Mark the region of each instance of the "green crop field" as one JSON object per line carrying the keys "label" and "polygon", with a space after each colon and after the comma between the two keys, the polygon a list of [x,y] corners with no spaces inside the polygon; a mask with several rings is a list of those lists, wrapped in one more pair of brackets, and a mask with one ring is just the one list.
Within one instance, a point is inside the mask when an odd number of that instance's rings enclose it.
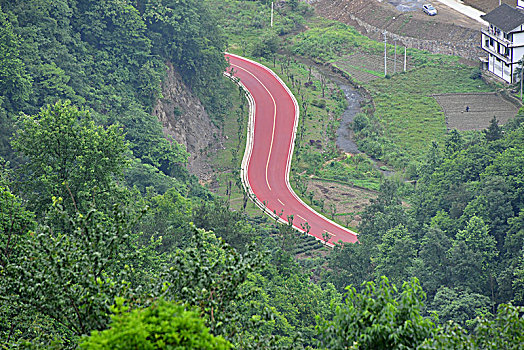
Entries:
{"label": "green crop field", "polygon": [[443,112],[431,94],[446,93],[481,92],[491,91],[491,88],[478,79],[471,79],[472,69],[469,67],[445,63],[441,66],[435,65],[423,66],[403,74],[398,74],[388,79],[377,79],[365,85],[372,94],[375,105],[375,113],[385,125],[386,132],[396,144],[410,155],[418,156],[424,152],[427,147],[433,140],[440,141],[446,132],[446,126]]}
{"label": "green crop field", "polygon": [[397,73],[393,74],[393,59],[395,52],[394,45],[387,45],[388,68],[388,76],[384,78],[380,72],[384,71],[383,55],[384,44],[370,39],[360,34],[352,27],[336,22],[325,20],[311,21],[308,30],[290,39],[291,49],[296,54],[308,57],[320,63],[333,65],[345,73],[356,83],[364,87],[371,95],[373,102],[367,109],[371,121],[358,136],[360,148],[373,157],[387,161],[398,168],[404,168],[411,160],[421,158],[431,141],[441,141],[446,132],[445,118],[440,106],[430,95],[440,93],[488,92],[494,90],[480,79],[476,68],[459,63],[458,57],[432,54],[419,50],[407,49],[408,70],[403,73],[403,48],[397,46]]}

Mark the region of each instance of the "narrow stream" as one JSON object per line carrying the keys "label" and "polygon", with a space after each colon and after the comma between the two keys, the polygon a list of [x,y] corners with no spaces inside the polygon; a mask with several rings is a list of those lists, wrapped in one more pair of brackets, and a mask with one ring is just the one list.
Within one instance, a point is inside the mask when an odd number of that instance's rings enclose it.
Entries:
{"label": "narrow stream", "polygon": [[356,88],[352,86],[349,82],[342,77],[332,71],[329,67],[320,65],[307,58],[301,57],[299,60],[305,65],[314,67],[322,74],[338,86],[344,92],[348,105],[341,117],[340,125],[336,133],[337,137],[336,144],[338,148],[345,152],[354,154],[361,153],[358,149],[358,147],[351,137],[351,131],[349,127],[354,118],[360,111],[360,102],[365,99]]}
{"label": "narrow stream", "polygon": [[[350,82],[332,71],[329,67],[317,64],[306,58],[301,58],[300,61],[306,65],[313,66],[322,74],[328,78],[340,88],[344,92],[348,105],[348,106],[341,116],[340,125],[336,133],[336,144],[338,148],[347,153],[357,154],[358,153],[362,153],[358,148],[357,144],[353,141],[351,133],[350,124],[356,115],[361,112],[361,102],[365,100],[365,98],[358,89],[353,86]],[[379,162],[371,158],[376,169],[386,176],[390,176],[394,174],[394,171],[381,169]]]}
{"label": "narrow stream", "polygon": [[360,113],[360,104],[363,98],[359,91],[352,86],[339,80],[335,79],[335,77],[330,76],[331,80],[339,86],[343,91],[346,97],[348,104],[348,106],[341,117],[340,125],[336,133],[337,137],[336,142],[337,147],[348,153],[360,153],[356,144],[351,137],[350,123],[352,122],[356,114]]}
{"label": "narrow stream", "polygon": [[[329,74],[329,78],[342,89],[346,97],[348,103],[348,107],[344,112],[341,117],[340,125],[337,131],[337,138],[336,143],[337,147],[345,152],[354,154],[361,153],[356,144],[352,139],[350,125],[356,115],[361,112],[360,106],[364,98],[357,89],[348,83],[343,81],[335,76]],[[379,162],[372,158],[370,158],[373,162],[374,167],[386,177],[393,175],[395,171],[381,169]]]}

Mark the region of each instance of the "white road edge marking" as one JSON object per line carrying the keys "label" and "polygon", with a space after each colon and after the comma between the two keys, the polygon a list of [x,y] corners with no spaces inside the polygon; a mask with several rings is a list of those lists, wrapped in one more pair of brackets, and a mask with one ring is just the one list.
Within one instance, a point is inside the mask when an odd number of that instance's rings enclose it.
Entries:
{"label": "white road edge marking", "polygon": [[[292,99],[295,106],[295,120],[294,131],[292,136],[291,145],[288,156],[288,163],[286,168],[285,179],[286,185],[291,193],[300,203],[320,217],[338,227],[358,237],[358,234],[347,228],[327,218],[314,210],[301,199],[292,189],[289,182],[289,171],[292,155],[294,148],[294,142],[296,135],[296,131],[298,124],[299,108],[296,99],[287,86],[277,74],[267,67],[255,61],[233,54],[225,52],[227,55],[232,56],[258,66],[267,71],[282,85]],[[254,130],[254,126],[255,122],[254,117],[256,104],[251,93],[241,81],[230,76],[234,82],[241,86],[246,93],[246,98],[248,99],[250,110],[248,128],[248,135],[250,135],[246,143],[246,151],[242,163],[241,171],[244,185],[250,194],[253,201],[269,216],[274,217],[274,213],[269,210],[255,195],[250,186],[247,175],[247,170],[250,160],[253,146]],[[332,249],[335,245],[333,243],[325,242],[320,238],[310,235]],[[281,218],[277,218],[280,223],[289,224]],[[302,229],[294,225],[294,228],[301,232],[306,232]],[[305,222],[305,219],[300,216]]]}
{"label": "white road edge marking", "polygon": [[269,90],[254,74],[243,68],[237,65],[233,64],[230,65],[240,69],[251,75],[254,78],[262,85],[271,98],[273,103],[274,109],[273,119],[272,134],[270,146],[265,172],[266,183],[269,189],[272,190],[268,180],[268,170],[269,162],[271,157],[275,131],[276,117],[276,102],[273,96]]}

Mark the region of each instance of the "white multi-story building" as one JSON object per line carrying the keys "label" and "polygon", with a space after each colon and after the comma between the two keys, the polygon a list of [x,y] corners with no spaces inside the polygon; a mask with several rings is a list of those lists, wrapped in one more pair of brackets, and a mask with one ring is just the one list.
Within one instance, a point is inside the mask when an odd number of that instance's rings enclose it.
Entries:
{"label": "white multi-story building", "polygon": [[485,68],[497,76],[509,83],[517,82],[521,79],[516,72],[524,55],[524,0],[518,0],[516,8],[503,4],[485,15],[481,16],[485,21],[489,23],[489,27],[482,30],[482,39],[481,46],[488,54],[487,60],[483,58]]}

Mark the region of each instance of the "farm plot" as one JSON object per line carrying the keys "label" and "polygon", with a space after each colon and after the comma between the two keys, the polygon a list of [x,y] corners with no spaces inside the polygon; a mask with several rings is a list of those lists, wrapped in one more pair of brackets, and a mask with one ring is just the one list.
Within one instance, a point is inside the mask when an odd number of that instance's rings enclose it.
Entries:
{"label": "farm plot", "polygon": [[374,191],[330,181],[310,179],[307,186],[307,190],[313,197],[315,204],[321,203],[325,213],[330,213],[330,218],[335,217],[335,220],[347,226],[353,227],[357,227],[361,220],[360,213],[369,205],[371,200],[377,198],[377,192]]}
{"label": "farm plot", "polygon": [[492,118],[496,117],[500,125],[505,124],[509,119],[515,117],[519,108],[496,93],[463,93],[461,94],[440,94],[432,95],[441,107],[445,115],[448,130],[455,129],[462,131],[471,130],[481,130],[487,128]]}
{"label": "farm plot", "polygon": [[[382,55],[377,55],[361,53],[357,53],[346,57],[345,57],[333,63],[340,69],[348,73],[356,80],[363,83],[369,82],[384,76],[384,59]],[[396,65],[394,57],[387,57],[387,70],[389,75],[402,72],[403,71],[404,61],[403,48],[399,48],[397,54]],[[413,69],[415,66],[410,63],[408,57],[407,70]]]}

